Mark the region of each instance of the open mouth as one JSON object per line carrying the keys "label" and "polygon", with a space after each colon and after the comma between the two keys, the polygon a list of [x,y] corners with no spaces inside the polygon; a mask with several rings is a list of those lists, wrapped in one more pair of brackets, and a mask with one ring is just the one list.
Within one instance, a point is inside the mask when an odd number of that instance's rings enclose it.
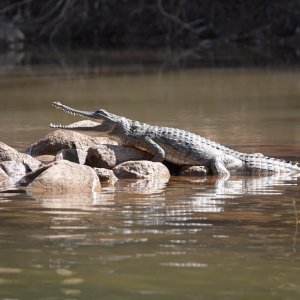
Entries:
{"label": "open mouth", "polygon": [[[92,113],[84,111],[81,111],[74,109],[59,102],[53,102],[52,105],[55,108],[63,111],[74,116],[79,116],[87,118],[92,118]],[[76,127],[71,125],[53,124],[52,122],[50,125],[51,128],[70,129],[76,129]]]}

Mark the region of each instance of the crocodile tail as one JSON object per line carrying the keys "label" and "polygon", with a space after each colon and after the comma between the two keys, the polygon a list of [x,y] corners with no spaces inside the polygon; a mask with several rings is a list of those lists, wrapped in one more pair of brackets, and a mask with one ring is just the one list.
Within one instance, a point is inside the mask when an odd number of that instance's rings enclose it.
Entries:
{"label": "crocodile tail", "polygon": [[239,157],[244,163],[245,168],[246,172],[253,173],[300,173],[300,164],[297,162],[287,161],[270,157],[268,157],[258,153],[259,154],[243,154]]}

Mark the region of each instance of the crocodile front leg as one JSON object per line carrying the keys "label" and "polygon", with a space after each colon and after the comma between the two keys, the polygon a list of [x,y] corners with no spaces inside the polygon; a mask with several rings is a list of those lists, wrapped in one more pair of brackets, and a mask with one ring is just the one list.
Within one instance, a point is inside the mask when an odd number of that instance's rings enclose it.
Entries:
{"label": "crocodile front leg", "polygon": [[147,135],[143,140],[139,140],[138,145],[139,143],[139,148],[146,151],[152,155],[153,155],[152,161],[157,162],[162,162],[165,158],[165,152],[163,148],[161,147],[149,137]]}

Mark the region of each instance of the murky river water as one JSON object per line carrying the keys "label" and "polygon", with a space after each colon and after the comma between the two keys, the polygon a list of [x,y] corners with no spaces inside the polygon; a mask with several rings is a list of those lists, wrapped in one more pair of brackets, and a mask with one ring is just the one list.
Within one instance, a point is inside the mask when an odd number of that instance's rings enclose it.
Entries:
{"label": "murky river water", "polygon": [[[36,198],[23,194],[0,194],[0,299],[300,299],[300,247],[299,243],[300,197],[300,180],[294,177],[266,177],[233,177],[226,181],[212,177],[194,182],[174,178],[168,183],[119,181],[114,188],[104,187],[102,193],[82,196],[70,195]],[[49,122],[71,123],[73,118],[51,108],[51,101],[58,100],[82,109],[91,110],[101,107],[118,114],[142,121],[187,129],[237,149],[260,152],[279,157],[300,160],[300,75],[298,71],[249,69],[227,70],[199,70],[126,74],[106,74],[76,70],[72,72],[61,72],[50,69],[21,68],[0,73],[0,140],[22,150],[31,142],[50,132]]]}

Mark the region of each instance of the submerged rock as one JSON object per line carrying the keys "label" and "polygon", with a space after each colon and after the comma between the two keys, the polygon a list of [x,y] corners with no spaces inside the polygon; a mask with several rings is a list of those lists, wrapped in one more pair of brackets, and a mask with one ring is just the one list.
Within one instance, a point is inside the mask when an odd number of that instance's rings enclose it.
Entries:
{"label": "submerged rock", "polygon": [[166,166],[161,163],[157,162],[145,161],[127,161],[120,164],[113,168],[113,172],[118,179],[155,179],[160,180],[165,182],[169,180],[170,176],[169,170]]}
{"label": "submerged rock", "polygon": [[65,193],[63,192],[72,193],[86,193],[96,191],[100,191],[101,187],[99,179],[95,171],[91,167],[77,164],[64,160],[53,163],[41,172],[37,177],[33,178],[33,181],[28,184],[26,188],[30,193]]}
{"label": "submerged rock", "polygon": [[13,161],[18,164],[22,164],[26,169],[26,173],[37,169],[41,166],[41,162],[27,154],[22,153],[11,147],[1,142],[0,143],[0,161]]}
{"label": "submerged rock", "polygon": [[63,149],[74,149],[72,148],[81,149],[85,149],[91,147],[95,147],[99,146],[103,144],[117,144],[109,139],[104,137],[92,137],[73,131],[59,129],[54,131],[50,133],[31,145],[26,149],[26,153],[34,156],[43,155],[56,155],[57,152]]}
{"label": "submerged rock", "polygon": [[134,161],[150,159],[151,155],[144,151],[137,149],[133,147],[126,146],[108,145],[101,145],[101,146],[89,148],[86,161],[87,165],[97,168],[104,168],[111,169],[123,162],[130,161]]}
{"label": "submerged rock", "polygon": [[108,169],[102,168],[94,168],[95,171],[101,183],[108,183],[112,185],[119,179],[114,175],[113,171]]}
{"label": "submerged rock", "polygon": [[212,174],[212,172],[210,169],[210,168],[203,166],[186,166],[182,167],[178,175],[182,176],[193,177],[201,177],[206,176]]}

